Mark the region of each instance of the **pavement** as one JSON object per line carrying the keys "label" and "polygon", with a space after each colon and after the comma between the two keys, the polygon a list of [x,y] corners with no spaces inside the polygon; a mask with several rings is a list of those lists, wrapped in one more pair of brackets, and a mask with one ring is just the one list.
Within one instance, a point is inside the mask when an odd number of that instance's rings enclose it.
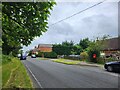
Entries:
{"label": "pavement", "polygon": [[59,63],[53,62],[50,60],[40,60],[37,58],[32,58],[28,57],[27,60],[22,60],[22,62],[25,66],[34,84],[34,87],[37,88],[118,88],[118,76],[120,76],[116,73],[112,73],[105,71],[105,70],[98,67],[83,66],[73,65],[67,65]]}

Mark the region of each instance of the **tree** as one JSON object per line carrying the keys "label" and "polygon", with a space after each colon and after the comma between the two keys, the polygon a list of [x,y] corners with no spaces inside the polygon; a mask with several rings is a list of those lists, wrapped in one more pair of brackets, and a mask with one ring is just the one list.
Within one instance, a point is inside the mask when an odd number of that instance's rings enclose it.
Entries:
{"label": "tree", "polygon": [[54,44],[53,47],[53,52],[57,53],[57,55],[70,55],[71,54],[71,50],[70,47],[66,46],[67,45],[58,44]]}
{"label": "tree", "polygon": [[[98,58],[100,57],[100,51],[104,49],[105,46],[106,48],[106,39],[110,36],[108,35],[104,35],[104,36],[100,38],[101,37],[97,37],[95,41],[89,43],[89,47],[87,49],[88,54],[91,61],[96,63]],[[96,55],[96,58],[94,58],[94,55]]]}
{"label": "tree", "polygon": [[[101,47],[99,43],[95,42],[91,42],[88,48],[87,49],[87,53],[88,51],[89,58],[91,62],[95,62],[96,63],[98,58],[100,57],[100,53]],[[93,57],[94,53],[96,56],[96,58]]]}
{"label": "tree", "polygon": [[80,40],[79,45],[84,49],[86,49],[89,45],[90,42],[88,38],[87,38]]}
{"label": "tree", "polygon": [[74,45],[72,50],[72,54],[79,55],[80,55],[80,54],[83,50],[81,46],[77,44],[75,45]]}
{"label": "tree", "polygon": [[[38,2],[34,3],[28,2],[3,2],[2,5],[2,26],[3,34],[2,32],[3,46],[3,51],[6,55],[7,54],[14,50],[14,48],[18,47],[22,45],[26,45],[26,46],[30,44],[33,39],[34,41],[34,37],[36,37],[42,35],[43,32],[47,31],[48,25],[47,27],[48,22],[47,21],[50,14],[50,9],[51,11],[54,4],[55,6],[55,2],[52,2],[52,0],[49,0],[49,2]],[[9,47],[9,51],[8,49]]]}

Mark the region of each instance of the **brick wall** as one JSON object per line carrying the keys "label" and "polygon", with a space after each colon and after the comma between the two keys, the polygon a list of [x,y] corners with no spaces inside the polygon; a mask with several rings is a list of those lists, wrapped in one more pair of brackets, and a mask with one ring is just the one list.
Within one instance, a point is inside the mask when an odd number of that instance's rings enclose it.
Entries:
{"label": "brick wall", "polygon": [[38,50],[42,52],[52,52],[52,47],[39,47]]}

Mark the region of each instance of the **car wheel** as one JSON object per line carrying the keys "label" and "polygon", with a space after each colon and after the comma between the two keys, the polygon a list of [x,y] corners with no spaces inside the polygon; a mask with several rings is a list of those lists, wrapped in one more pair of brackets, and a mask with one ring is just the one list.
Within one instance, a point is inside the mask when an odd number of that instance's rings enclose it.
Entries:
{"label": "car wheel", "polygon": [[108,66],[107,69],[109,72],[112,72],[113,70],[112,66]]}

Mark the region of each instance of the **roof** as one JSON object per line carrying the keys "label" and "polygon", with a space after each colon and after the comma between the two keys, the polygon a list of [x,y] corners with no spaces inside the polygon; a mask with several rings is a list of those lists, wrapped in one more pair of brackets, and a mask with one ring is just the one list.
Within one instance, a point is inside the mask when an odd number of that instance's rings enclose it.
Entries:
{"label": "roof", "polygon": [[105,46],[104,50],[120,50],[120,38],[116,37],[117,38],[111,38],[106,40],[105,42]]}
{"label": "roof", "polygon": [[35,48],[31,51],[36,52],[38,51],[37,48]]}
{"label": "roof", "polygon": [[39,44],[38,47],[53,47],[53,45],[51,44]]}

